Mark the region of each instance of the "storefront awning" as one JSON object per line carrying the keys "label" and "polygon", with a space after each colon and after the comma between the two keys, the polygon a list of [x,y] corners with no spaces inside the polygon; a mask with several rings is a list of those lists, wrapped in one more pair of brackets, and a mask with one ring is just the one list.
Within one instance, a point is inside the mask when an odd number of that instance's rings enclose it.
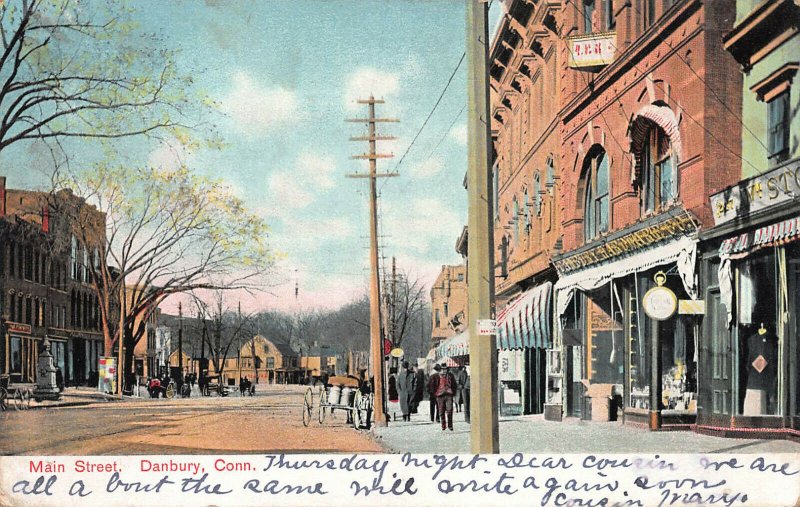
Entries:
{"label": "storefront awning", "polygon": [[672,263],[677,263],[677,270],[683,282],[686,292],[694,299],[697,294],[696,253],[697,247],[697,239],[686,236],[673,242],[653,248],[642,250],[632,255],[618,258],[616,260],[574,272],[560,278],[555,285],[558,315],[564,314],[576,290],[589,291],[599,288],[613,279],[623,277],[633,273],[644,271],[657,266]]}
{"label": "storefront awning", "polygon": [[467,329],[461,333],[447,339],[442,342],[436,349],[436,359],[449,358],[460,356],[464,356],[469,354],[469,333]]}
{"label": "storefront awning", "polygon": [[498,332],[497,339],[497,347],[501,350],[508,350],[528,348],[547,348],[551,346],[550,317],[552,283],[547,282],[524,292],[504,308],[497,317]]}

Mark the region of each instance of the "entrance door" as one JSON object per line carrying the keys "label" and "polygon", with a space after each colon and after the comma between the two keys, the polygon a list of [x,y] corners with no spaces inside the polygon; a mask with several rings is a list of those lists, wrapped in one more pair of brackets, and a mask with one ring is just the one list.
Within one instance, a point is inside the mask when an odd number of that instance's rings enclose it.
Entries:
{"label": "entrance door", "polygon": [[567,415],[574,417],[581,417],[581,412],[583,396],[583,385],[580,380],[583,378],[582,367],[582,347],[578,346],[569,346],[565,348],[567,352],[565,378],[567,389]]}
{"label": "entrance door", "polygon": [[731,361],[732,357],[731,333],[728,329],[726,308],[721,304],[719,291],[708,291],[708,302],[711,337],[710,341],[711,389],[711,413],[715,416],[730,416],[733,410],[732,403]]}

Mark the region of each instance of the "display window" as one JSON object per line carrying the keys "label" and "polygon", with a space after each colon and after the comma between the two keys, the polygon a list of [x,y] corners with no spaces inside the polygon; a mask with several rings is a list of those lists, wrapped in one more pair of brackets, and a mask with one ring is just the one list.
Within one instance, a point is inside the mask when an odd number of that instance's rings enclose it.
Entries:
{"label": "display window", "polygon": [[777,310],[779,293],[778,278],[777,249],[769,249],[768,251],[747,257],[738,262],[737,296],[738,374],[739,381],[737,413],[744,416],[778,415],[778,396],[779,346]]}
{"label": "display window", "polygon": [[793,358],[793,366],[790,370],[790,377],[794,383],[792,387],[793,391],[792,415],[796,416],[800,416],[800,376],[797,371],[800,367],[800,325],[800,244],[794,243],[787,247],[786,252],[787,276],[787,280],[789,284],[787,295],[789,295],[787,303],[788,311],[791,325],[789,335],[794,338],[791,343],[790,354]]}
{"label": "display window", "polygon": [[624,372],[624,344],[623,309],[611,283],[586,295],[587,322],[586,335],[587,365],[588,377],[591,383],[623,384]]}
{"label": "display window", "polygon": [[[627,407],[641,409],[651,409],[651,400],[653,357],[652,348],[654,343],[658,344],[659,375],[661,396],[658,409],[682,412],[696,412],[699,323],[695,316],[677,313],[665,320],[657,321],[647,316],[642,305],[646,293],[656,285],[654,280],[657,269],[633,275],[630,305],[629,366]],[[678,299],[688,299],[679,276],[669,274],[663,286],[670,289]]]}

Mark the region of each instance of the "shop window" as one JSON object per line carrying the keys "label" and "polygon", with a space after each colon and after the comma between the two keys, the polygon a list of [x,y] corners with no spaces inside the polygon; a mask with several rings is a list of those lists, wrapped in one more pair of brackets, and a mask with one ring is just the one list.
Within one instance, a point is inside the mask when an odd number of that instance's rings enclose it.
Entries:
{"label": "shop window", "polygon": [[[682,412],[696,412],[697,380],[697,356],[699,332],[698,322],[693,316],[676,314],[663,321],[655,321],[645,314],[642,304],[646,292],[655,286],[654,277],[657,270],[652,270],[636,275],[631,300],[631,323],[629,352],[630,358],[628,407],[651,409],[652,344],[657,343],[660,368],[660,384],[661,396],[658,409]],[[667,276],[664,286],[673,291],[678,299],[689,299],[678,276]]]}
{"label": "shop window", "polygon": [[788,159],[789,149],[790,114],[789,91],[787,90],[777,96],[767,104],[768,110],[768,137],[769,159],[771,164],[776,165]]}
{"label": "shop window", "polygon": [[624,334],[622,309],[618,298],[610,283],[600,288],[587,294],[587,308],[586,343],[588,377],[592,383],[623,384],[624,372]]}
{"label": "shop window", "polygon": [[663,130],[652,123],[642,149],[641,160],[642,172],[642,213],[654,212],[659,214],[676,196],[676,181],[674,164],[670,140]]}
{"label": "shop window", "polygon": [[776,256],[774,250],[766,253],[750,256],[738,264],[738,281],[737,300],[739,360],[738,365],[739,388],[738,413],[745,416],[778,415],[778,359],[777,308],[778,294]]}
{"label": "shop window", "polygon": [[797,369],[800,368],[800,244],[794,243],[787,248],[786,253],[788,288],[787,286],[788,304],[788,309],[790,317],[790,330],[788,335],[795,338],[790,344],[790,352],[794,357],[793,366],[794,372],[791,371],[792,366],[790,364],[790,373],[789,377],[792,378],[793,385],[789,386],[793,393],[793,416],[800,416],[800,376]]}
{"label": "shop window", "polygon": [[584,167],[584,185],[585,189],[584,204],[584,240],[587,242],[608,231],[609,225],[609,181],[608,158],[603,148],[598,148],[588,157]]}
{"label": "shop window", "polygon": [[15,337],[11,337],[10,344],[10,373],[22,373],[22,342],[20,338]]}
{"label": "shop window", "polygon": [[[271,356],[266,358],[266,368],[270,370],[274,370],[275,368],[275,358]],[[258,358],[256,360],[258,363]]]}

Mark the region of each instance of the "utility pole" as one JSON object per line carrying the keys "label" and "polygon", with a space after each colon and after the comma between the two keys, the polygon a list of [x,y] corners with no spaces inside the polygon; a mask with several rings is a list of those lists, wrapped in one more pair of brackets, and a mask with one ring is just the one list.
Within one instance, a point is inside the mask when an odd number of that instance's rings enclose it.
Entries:
{"label": "utility pole", "polygon": [[180,301],[178,306],[179,314],[179,319],[178,342],[178,365],[181,377],[177,381],[177,385],[182,385],[183,381],[183,349],[182,345],[183,333],[182,305]]}
{"label": "utility pole", "polygon": [[[390,304],[391,302],[391,323],[390,321],[391,329],[391,338],[392,348],[398,347],[397,338],[397,286],[396,263],[396,257],[393,256],[392,261],[392,274],[391,297]],[[393,366],[398,367],[398,358],[392,358]]]}
{"label": "utility pole", "polygon": [[497,377],[497,352],[495,344],[495,335],[478,335],[477,320],[494,319],[494,251],[492,221],[493,194],[492,189],[488,73],[488,9],[486,0],[466,0],[466,36],[468,136],[468,235],[468,307],[471,375],[471,451],[476,454],[499,453]]}
{"label": "utility pole", "polygon": [[241,303],[239,300],[238,304],[237,321],[237,326],[236,330],[237,336],[237,360],[238,376],[237,385],[241,382],[242,377],[241,362],[241,350],[240,335],[239,333],[241,329]]}
{"label": "utility pole", "polygon": [[373,369],[375,405],[374,412],[376,426],[387,426],[384,385],[384,359],[383,342],[381,334],[377,233],[377,193],[376,182],[378,177],[389,177],[398,175],[393,173],[377,173],[377,159],[392,158],[393,154],[381,154],[376,151],[376,141],[396,139],[390,136],[380,136],[376,134],[376,122],[396,122],[400,120],[387,118],[375,118],[375,104],[383,104],[384,101],[371,96],[366,100],[358,100],[358,104],[368,104],[369,118],[348,119],[347,122],[364,123],[368,125],[368,136],[351,137],[350,141],[368,141],[370,153],[357,155],[350,158],[357,159],[365,159],[369,161],[369,174],[349,174],[348,177],[357,178],[368,178],[370,185],[370,262],[371,266],[370,289],[370,336],[372,365]]}

